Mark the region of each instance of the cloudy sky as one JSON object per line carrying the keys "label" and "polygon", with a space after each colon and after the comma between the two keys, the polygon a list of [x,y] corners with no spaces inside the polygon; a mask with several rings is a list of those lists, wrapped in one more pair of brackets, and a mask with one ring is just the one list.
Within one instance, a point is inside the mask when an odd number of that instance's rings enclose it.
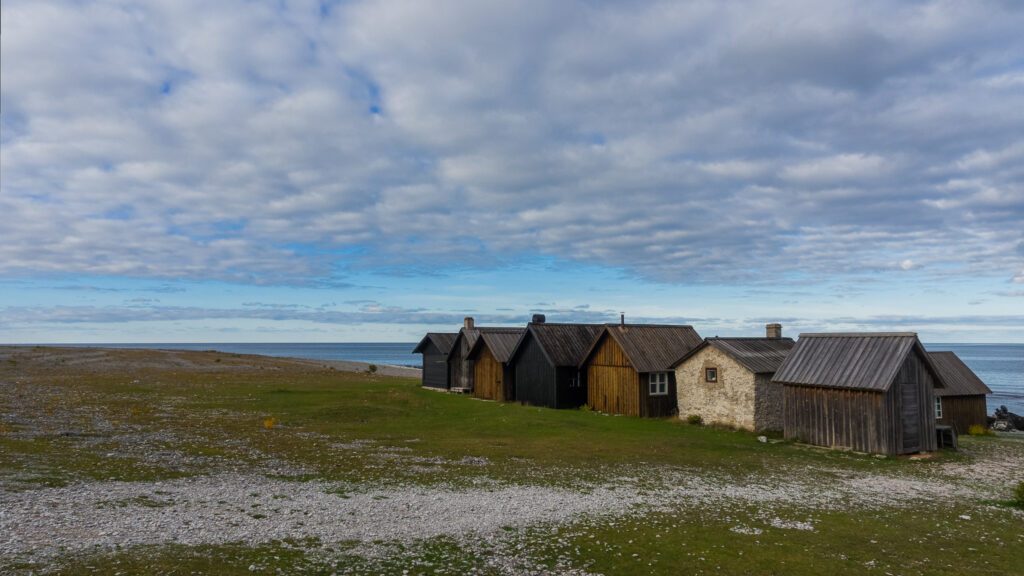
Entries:
{"label": "cloudy sky", "polygon": [[480,324],[519,323],[541,311],[552,321],[647,321],[692,323],[702,335],[761,335],[765,321],[782,321],[786,333],[829,330],[914,330],[928,342],[1024,341],[1024,5],[1016,1],[556,2],[77,1],[5,0],[0,9],[0,342],[411,341],[427,330],[452,330],[469,314]]}

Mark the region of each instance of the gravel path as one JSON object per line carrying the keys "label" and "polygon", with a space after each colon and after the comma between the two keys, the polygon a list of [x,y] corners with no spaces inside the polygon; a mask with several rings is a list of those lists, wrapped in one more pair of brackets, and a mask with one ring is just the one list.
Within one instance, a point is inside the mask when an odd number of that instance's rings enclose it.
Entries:
{"label": "gravel path", "polygon": [[442,535],[488,535],[509,527],[519,528],[546,523],[568,522],[585,516],[645,513],[651,509],[756,504],[763,512],[763,521],[772,525],[792,525],[799,530],[803,519],[779,519],[774,509],[812,511],[900,506],[924,500],[968,496],[963,487],[944,479],[915,480],[862,473],[824,486],[819,479],[800,481],[789,476],[753,477],[743,482],[688,470],[652,471],[642,477],[616,478],[604,484],[575,490],[548,487],[484,485],[462,490],[440,487],[404,487],[347,494],[336,485],[319,482],[296,482],[255,475],[225,474],[149,483],[105,482],[14,492],[0,492],[0,556],[44,558],[62,553],[118,546],[173,543],[191,545],[239,542],[253,545],[286,538],[318,538],[321,542],[359,541],[364,542],[421,539]]}

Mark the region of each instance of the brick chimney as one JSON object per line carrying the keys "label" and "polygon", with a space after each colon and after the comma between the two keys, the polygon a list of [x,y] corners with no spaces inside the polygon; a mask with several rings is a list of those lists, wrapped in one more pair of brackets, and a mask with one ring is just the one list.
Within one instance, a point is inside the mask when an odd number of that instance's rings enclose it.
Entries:
{"label": "brick chimney", "polygon": [[770,339],[778,339],[782,337],[782,325],[779,323],[771,323],[766,325],[766,337]]}
{"label": "brick chimney", "polygon": [[533,314],[532,319],[532,323],[545,323],[546,321],[546,316],[543,314]]}
{"label": "brick chimney", "polygon": [[469,330],[475,329],[474,328],[474,321],[473,317],[465,317],[464,320],[464,329]]}

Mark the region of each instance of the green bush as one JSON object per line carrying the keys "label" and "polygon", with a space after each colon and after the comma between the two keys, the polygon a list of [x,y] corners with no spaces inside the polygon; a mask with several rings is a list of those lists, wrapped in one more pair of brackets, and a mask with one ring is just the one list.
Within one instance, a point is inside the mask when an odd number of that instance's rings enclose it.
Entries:
{"label": "green bush", "polygon": [[1013,505],[1019,508],[1024,509],[1024,481],[1022,481],[1017,483],[1016,487],[1014,488],[1012,501]]}
{"label": "green bush", "polygon": [[581,406],[580,405],[579,410],[586,412],[589,412],[593,410],[591,406],[589,404],[585,404]]}
{"label": "green bush", "polygon": [[373,364],[369,364],[367,371],[368,373],[372,374],[376,373],[378,369],[377,365]]}
{"label": "green bush", "polygon": [[701,415],[697,414],[691,414],[687,416],[686,420],[688,424],[698,426],[703,424],[703,419]]}

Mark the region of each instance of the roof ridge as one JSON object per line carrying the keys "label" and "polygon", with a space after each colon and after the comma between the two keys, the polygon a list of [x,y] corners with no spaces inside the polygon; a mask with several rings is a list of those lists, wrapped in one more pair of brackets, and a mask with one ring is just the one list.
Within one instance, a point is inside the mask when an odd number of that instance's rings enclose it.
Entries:
{"label": "roof ridge", "polygon": [[792,340],[792,337],[770,337],[762,336],[756,337],[750,336],[722,337],[717,336],[713,337],[708,337],[707,340],[767,340],[772,341],[783,340],[787,339]]}
{"label": "roof ridge", "polygon": [[834,332],[830,333],[803,333],[799,334],[799,338],[837,337],[916,337],[919,335],[915,332]]}
{"label": "roof ridge", "polygon": [[687,328],[693,328],[693,326],[689,324],[659,324],[637,323],[604,323],[599,326],[615,327],[619,326],[630,327],[664,327]]}

